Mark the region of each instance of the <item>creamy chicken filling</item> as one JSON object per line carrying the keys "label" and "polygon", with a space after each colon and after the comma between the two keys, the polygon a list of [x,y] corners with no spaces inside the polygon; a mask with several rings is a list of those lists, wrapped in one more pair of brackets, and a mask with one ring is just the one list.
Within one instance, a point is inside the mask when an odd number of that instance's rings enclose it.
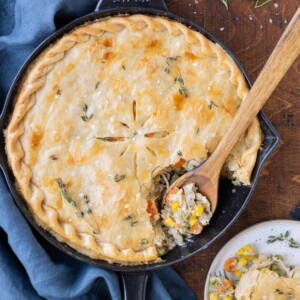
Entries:
{"label": "creamy chicken filling", "polygon": [[181,160],[175,165],[165,169],[153,178],[153,185],[149,197],[147,210],[151,218],[155,232],[155,238],[154,242],[161,257],[168,251],[178,245],[182,245],[190,238],[194,235],[200,234],[204,226],[208,225],[212,215],[210,203],[206,197],[199,193],[194,183],[188,184],[181,189],[177,188],[169,190],[163,204],[163,198],[165,194],[174,181],[185,173],[193,169],[203,163],[204,159],[195,159],[187,161]]}

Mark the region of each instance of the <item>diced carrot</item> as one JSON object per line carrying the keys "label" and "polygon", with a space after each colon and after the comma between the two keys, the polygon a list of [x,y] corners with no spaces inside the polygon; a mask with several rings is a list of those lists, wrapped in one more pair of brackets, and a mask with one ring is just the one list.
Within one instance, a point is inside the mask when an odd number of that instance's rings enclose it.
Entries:
{"label": "diced carrot", "polygon": [[236,267],[238,263],[238,259],[234,257],[230,257],[232,258],[227,259],[224,264],[224,270],[227,272],[234,272],[236,269]]}
{"label": "diced carrot", "polygon": [[152,132],[151,133],[147,133],[146,132],[145,137],[153,137],[156,133],[157,132]]}
{"label": "diced carrot", "polygon": [[175,227],[179,229],[182,227],[181,224],[176,224]]}
{"label": "diced carrot", "polygon": [[158,213],[158,209],[156,205],[152,200],[148,200],[147,212],[150,214],[150,219],[153,220],[154,220],[155,217]]}
{"label": "diced carrot", "polygon": [[190,233],[195,235],[200,234],[203,228],[204,227],[200,224],[198,223],[193,226],[189,228],[189,231]]}
{"label": "diced carrot", "polygon": [[180,190],[178,189],[180,188],[177,187],[173,188],[170,190],[165,198],[165,201],[168,206],[170,206],[171,202],[170,204],[170,200],[169,197],[174,194],[175,194]]}
{"label": "diced carrot", "polygon": [[223,283],[218,289],[218,291],[219,293],[227,291],[229,288],[233,286],[233,283],[229,280],[226,279]]}
{"label": "diced carrot", "polygon": [[185,161],[186,163],[185,159],[181,158],[180,159],[177,163],[171,165],[172,168],[178,168],[184,165]]}

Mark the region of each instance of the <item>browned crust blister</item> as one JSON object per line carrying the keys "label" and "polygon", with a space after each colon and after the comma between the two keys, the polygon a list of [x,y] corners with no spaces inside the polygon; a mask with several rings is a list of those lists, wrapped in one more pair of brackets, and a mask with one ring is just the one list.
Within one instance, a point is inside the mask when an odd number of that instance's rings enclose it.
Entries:
{"label": "browned crust blister", "polygon": [[[192,30],[181,24],[163,18],[140,15],[134,15],[126,17],[114,17],[84,25],[67,34],[43,52],[27,73],[24,83],[21,87],[11,120],[6,130],[6,149],[10,164],[24,197],[31,207],[39,224],[54,233],[58,239],[67,243],[77,250],[94,258],[103,259],[113,262],[119,262],[127,264],[140,263],[157,260],[157,251],[153,245],[142,251],[136,252],[131,249],[119,250],[115,245],[101,242],[94,235],[78,232],[72,224],[59,222],[58,213],[55,209],[44,204],[44,193],[31,181],[32,175],[31,167],[24,162],[24,151],[20,139],[24,133],[23,121],[28,111],[35,105],[35,92],[45,85],[48,73],[54,68],[55,64],[63,59],[66,53],[78,43],[86,43],[91,36],[101,36],[104,32],[119,33],[125,28],[131,31],[141,31],[147,27],[152,31],[165,31],[169,34],[176,36],[180,35],[184,36],[187,42],[194,45],[199,45],[204,55],[217,58],[219,67],[230,72],[230,82],[237,87],[237,94],[243,100],[247,94],[248,89],[242,73],[234,62],[220,46],[210,41],[201,34]],[[261,139],[257,137],[242,158],[246,156],[251,156],[251,162],[247,167],[250,175],[257,155],[252,156],[260,147]],[[256,120],[249,129],[259,133],[259,124]]]}

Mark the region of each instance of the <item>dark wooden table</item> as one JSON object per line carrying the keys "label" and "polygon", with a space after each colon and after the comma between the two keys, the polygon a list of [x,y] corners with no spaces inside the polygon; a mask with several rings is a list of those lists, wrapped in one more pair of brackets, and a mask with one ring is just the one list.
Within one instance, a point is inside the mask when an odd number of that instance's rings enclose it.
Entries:
{"label": "dark wooden table", "polygon": [[[206,250],[178,264],[174,268],[185,280],[197,295],[199,299],[203,299],[204,283],[210,264],[217,253],[224,244],[237,233],[253,224],[271,219],[291,219],[293,209],[300,204],[300,99],[300,59],[298,59],[278,87],[264,108],[265,113],[281,135],[281,143],[264,167],[256,189],[246,209],[238,220],[227,233]],[[204,27],[229,46],[243,64],[253,80],[255,80],[277,42],[300,4],[300,0],[274,0],[270,3],[260,8],[255,9],[255,0],[229,0],[229,8],[228,12],[222,3],[218,0],[168,0],[167,4],[170,11],[191,19]]]}

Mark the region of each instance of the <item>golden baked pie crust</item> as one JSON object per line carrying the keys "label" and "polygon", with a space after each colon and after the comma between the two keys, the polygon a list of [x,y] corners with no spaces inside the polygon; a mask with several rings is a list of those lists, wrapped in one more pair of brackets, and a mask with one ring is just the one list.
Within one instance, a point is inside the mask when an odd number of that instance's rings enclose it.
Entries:
{"label": "golden baked pie crust", "polygon": [[[89,225],[78,225],[79,220],[72,218],[68,220],[62,215],[67,211],[62,207],[60,211],[57,207],[68,205],[64,201],[54,200],[52,196],[48,199],[41,188],[36,184],[33,172],[37,152],[31,152],[36,143],[38,144],[44,132],[37,127],[38,119],[43,117],[34,112],[34,108],[41,104],[36,104],[36,97],[42,97],[43,90],[47,90],[47,83],[53,84],[52,77],[54,73],[58,76],[60,69],[56,70],[57,66],[69,58],[72,49],[78,49],[80,53],[84,44],[92,40],[94,45],[104,48],[103,43],[110,43],[108,39],[104,39],[105,35],[121,37],[129,33],[136,37],[137,42],[149,38],[149,32],[169,38],[172,42],[185,43],[188,47],[197,48],[196,55],[200,50],[201,54],[195,61],[192,51],[186,54],[190,64],[194,63],[197,59],[215,61],[214,69],[226,72],[230,84],[235,87],[238,99],[244,99],[248,92],[245,80],[238,67],[220,46],[211,42],[201,34],[192,30],[181,24],[163,18],[140,15],[113,17],[86,24],[65,35],[41,54],[31,66],[27,72],[19,92],[11,120],[5,133],[6,137],[6,149],[11,167],[17,180],[18,185],[24,197],[33,211],[36,221],[51,232],[61,241],[65,242],[80,252],[95,258],[126,264],[146,263],[158,259],[157,252],[151,234],[150,222],[142,211],[146,205],[136,212],[145,223],[139,230],[147,232],[151,237],[148,245],[144,245],[139,248],[136,243],[140,237],[136,228],[131,248],[130,243],[130,236],[118,243],[104,241],[87,229]],[[256,160],[257,152],[261,144],[262,136],[257,118],[251,125],[229,159],[229,164],[238,164],[236,170],[239,174],[239,181],[245,184],[250,184],[250,176]],[[201,141],[196,145],[191,134],[187,134],[179,142],[187,148],[182,150],[185,158],[190,159],[197,153],[203,158],[214,149],[216,141],[204,149]],[[179,140],[173,140],[170,133],[163,142],[151,141],[146,145],[158,147],[158,152],[162,157],[156,159],[160,164],[164,159],[170,164],[175,163],[178,158],[172,154],[170,159],[170,149],[165,150],[164,146],[166,142],[176,144]],[[169,116],[164,110],[160,110],[158,116],[152,116],[148,132],[154,131],[158,128],[171,132],[178,129],[172,127],[172,123],[166,121]],[[151,160],[156,158],[144,159],[137,172],[141,185],[149,183]],[[130,197],[131,184],[136,184],[129,171],[128,181],[124,180],[116,187],[125,190],[123,198]],[[232,107],[233,103],[228,97],[222,104],[222,110],[232,117],[238,107]],[[153,69],[157,68],[157,62],[149,63],[150,55],[147,62],[147,76],[151,76]],[[119,113],[127,115],[129,107],[125,106],[119,106]],[[103,56],[107,63],[114,52],[106,51]],[[140,155],[151,156],[146,148],[138,149]],[[73,140],[70,153],[74,147],[77,156],[80,147]],[[144,87],[141,91],[143,97],[154,88]],[[54,179],[48,184],[56,187],[55,195],[60,195]],[[116,223],[121,222],[125,216],[116,215]],[[189,68],[184,69],[186,77],[193,76],[197,79],[197,74],[186,75]],[[170,45],[170,49],[161,50],[171,54],[174,45]],[[66,73],[70,72],[75,67],[68,64]],[[128,167],[126,159],[120,162],[121,166]],[[219,91],[215,91],[214,98],[219,99]],[[189,103],[195,103],[195,99],[191,95]],[[93,55],[99,55],[95,52],[97,48],[90,50]],[[155,44],[151,45],[157,49],[163,48]],[[117,77],[116,83],[119,88],[120,82]],[[167,58],[162,54],[164,64]],[[123,222],[120,231],[125,230]],[[99,140],[92,144],[104,142]],[[209,111],[202,104],[204,110]],[[109,181],[105,181],[105,184],[109,185]],[[152,94],[148,97],[151,101]],[[144,137],[149,133],[144,132]],[[113,85],[115,81],[109,81]],[[110,148],[111,154],[114,148]],[[112,230],[112,224],[108,230]],[[103,131],[99,130],[100,136]]]}

